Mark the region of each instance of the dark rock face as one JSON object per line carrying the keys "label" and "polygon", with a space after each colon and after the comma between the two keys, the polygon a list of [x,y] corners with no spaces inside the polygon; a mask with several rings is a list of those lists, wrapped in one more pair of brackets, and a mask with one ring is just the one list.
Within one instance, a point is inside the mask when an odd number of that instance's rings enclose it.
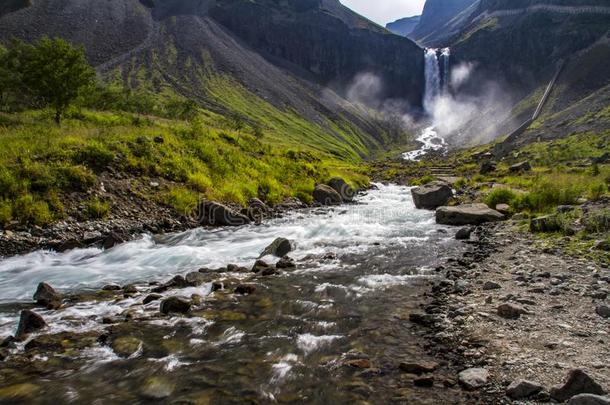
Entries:
{"label": "dark rock face", "polygon": [[566,401],[576,395],[588,393],[586,394],[604,395],[605,393],[601,386],[582,370],[578,369],[574,369],[569,372],[566,380],[563,385],[559,385],[551,388],[550,393],[551,397],[561,402]]}
{"label": "dark rock face", "polygon": [[427,43],[434,42],[433,38],[435,33],[442,30],[445,24],[455,17],[461,12],[473,4],[477,0],[427,0],[418,24],[409,35],[409,37]]}
{"label": "dark rock face", "polygon": [[342,200],[348,202],[353,200],[355,194],[355,190],[345,182],[345,180],[339,177],[335,177],[329,180],[328,185],[333,189],[341,196]]}
{"label": "dark rock face", "polygon": [[337,193],[334,189],[329,186],[321,184],[316,186],[313,193],[313,197],[315,201],[319,204],[324,205],[340,205],[343,201],[339,193]]}
{"label": "dark rock face", "polygon": [[505,217],[502,214],[490,208],[484,204],[466,204],[454,207],[441,207],[436,210],[436,222],[440,224],[461,226],[464,225],[479,225],[488,222],[502,221]]}
{"label": "dark rock face", "polygon": [[410,41],[397,36],[388,35],[386,31],[363,19],[336,0],[324,0],[310,1],[306,4],[300,1],[279,3],[271,0],[254,1],[220,1],[209,12],[214,18],[253,47],[273,57],[283,59],[304,69],[326,85],[335,85],[339,88],[346,88],[356,75],[366,71],[379,76],[385,85],[382,97],[406,98],[412,105],[421,105],[423,90],[423,53],[420,48]]}
{"label": "dark rock face", "polygon": [[496,163],[492,161],[486,161],[481,164],[481,167],[479,172],[484,175],[495,171],[496,169]]}
{"label": "dark rock face", "polygon": [[292,246],[291,242],[287,239],[283,238],[277,238],[268,246],[264,250],[259,257],[263,257],[267,255],[273,255],[281,258],[287,255],[292,250]]}
{"label": "dark rock face", "polygon": [[455,236],[456,241],[457,240],[469,240],[473,231],[471,227],[463,227],[458,230]]}
{"label": "dark rock face", "polygon": [[45,307],[48,309],[56,309],[61,306],[62,296],[52,287],[48,283],[41,282],[38,286],[33,298],[38,305]]}
{"label": "dark rock face", "polygon": [[395,34],[407,37],[415,28],[420,21],[421,16],[414,16],[400,19],[386,25],[386,28]]}
{"label": "dark rock face", "polygon": [[37,331],[47,326],[47,325],[43,318],[38,314],[30,310],[23,310],[21,313],[19,322],[15,337],[20,340],[24,338],[29,334],[33,332]]}
{"label": "dark rock face", "polygon": [[438,182],[433,182],[413,189],[412,188],[411,192],[415,206],[419,209],[435,209],[446,204],[453,195],[452,189],[446,183]]}
{"label": "dark rock face", "polygon": [[198,220],[202,225],[217,226],[241,226],[250,223],[250,219],[244,215],[241,214],[234,211],[228,207],[222,204],[210,201],[206,201],[199,204],[198,211]]}

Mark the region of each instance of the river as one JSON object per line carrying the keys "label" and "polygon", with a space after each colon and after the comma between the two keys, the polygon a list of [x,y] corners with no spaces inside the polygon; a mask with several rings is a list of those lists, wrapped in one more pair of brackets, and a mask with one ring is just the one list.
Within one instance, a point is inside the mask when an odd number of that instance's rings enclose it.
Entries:
{"label": "river", "polygon": [[[356,198],[356,204],[298,211],[262,224],[229,229],[198,229],[157,238],[147,235],[109,250],[87,249],[58,253],[41,251],[0,261],[0,337],[14,333],[19,310],[28,306],[37,284],[44,280],[65,293],[92,292],[109,283],[136,283],[139,293],[129,298],[79,300],[57,311],[37,310],[50,325],[43,334],[63,333],[72,336],[103,335],[102,343],[54,354],[36,355],[37,367],[4,369],[5,384],[27,382],[46,393],[36,403],[95,403],[135,403],[152,398],[170,398],[191,403],[296,402],[307,403],[341,403],[373,398],[376,404],[403,398],[423,403],[447,399],[447,388],[430,392],[412,388],[397,371],[397,361],[424,357],[422,338],[408,321],[408,312],[417,309],[427,282],[435,276],[434,268],[460,249],[449,228],[436,225],[433,212],[415,209],[408,187],[377,184],[375,188]],[[275,276],[251,278],[251,273],[218,273],[218,281],[247,280],[257,286],[255,293],[243,297],[225,291],[211,292],[211,282],[199,287],[171,290],[163,295],[202,296],[204,300],[188,316],[160,317],[158,301],[142,306],[151,282],[160,281],[204,267],[215,268],[231,263],[251,267],[262,250],[278,236],[292,240],[297,247],[290,255],[297,260],[298,267]],[[140,350],[128,358],[119,358],[103,341],[125,335],[141,340]],[[136,321],[107,325],[101,319],[124,314],[131,310]],[[351,359],[368,359],[371,365],[362,369],[342,366]],[[17,355],[23,350],[23,343],[12,351]]]}

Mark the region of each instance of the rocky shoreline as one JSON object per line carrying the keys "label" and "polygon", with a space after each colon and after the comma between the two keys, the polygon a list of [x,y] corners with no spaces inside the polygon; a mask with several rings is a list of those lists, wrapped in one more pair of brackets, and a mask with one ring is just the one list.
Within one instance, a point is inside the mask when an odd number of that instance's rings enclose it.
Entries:
{"label": "rocky shoreline", "polygon": [[571,405],[608,404],[610,400],[606,395],[610,388],[610,368],[608,292],[610,285],[610,271],[607,266],[568,256],[560,251],[537,246],[532,237],[515,229],[515,222],[479,226],[467,242],[470,248],[461,258],[451,259],[437,270],[443,277],[431,287],[429,302],[422,307],[422,311],[411,315],[410,320],[422,326],[430,343],[427,348],[431,355],[449,362],[458,372],[457,380],[464,389],[475,392],[476,403],[492,404],[513,403],[552,403],[568,401]]}

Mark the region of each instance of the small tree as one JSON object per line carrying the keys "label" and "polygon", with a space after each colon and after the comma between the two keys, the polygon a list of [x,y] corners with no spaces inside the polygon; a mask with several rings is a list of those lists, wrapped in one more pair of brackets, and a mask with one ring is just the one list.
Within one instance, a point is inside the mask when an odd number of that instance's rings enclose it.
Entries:
{"label": "small tree", "polygon": [[88,64],[82,47],[76,48],[64,40],[59,38],[52,39],[44,37],[34,44],[23,46],[21,68],[23,86],[44,104],[54,109],[55,113],[55,121],[59,126],[62,117],[67,108],[79,95],[82,90],[94,84],[95,73],[92,67]]}

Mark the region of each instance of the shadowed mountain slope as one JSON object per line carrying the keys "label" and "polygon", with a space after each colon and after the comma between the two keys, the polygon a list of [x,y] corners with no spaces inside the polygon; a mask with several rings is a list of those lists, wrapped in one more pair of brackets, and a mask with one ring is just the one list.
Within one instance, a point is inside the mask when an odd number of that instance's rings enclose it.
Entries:
{"label": "shadowed mountain slope", "polygon": [[342,98],[357,74],[365,72],[379,76],[385,85],[382,97],[401,98],[416,106],[420,103],[423,87],[423,56],[421,50],[409,40],[396,36],[345,8],[336,0],[261,1],[231,0],[38,0],[33,5],[0,16],[0,42],[16,37],[30,41],[45,35],[64,37],[74,43],[84,45],[89,59],[107,80],[118,80],[134,88],[147,88],[159,93],[170,92],[195,100],[213,112],[223,114],[238,113],[247,121],[256,121],[274,131],[278,142],[298,142],[346,157],[362,156],[390,141],[387,129],[366,112]]}

